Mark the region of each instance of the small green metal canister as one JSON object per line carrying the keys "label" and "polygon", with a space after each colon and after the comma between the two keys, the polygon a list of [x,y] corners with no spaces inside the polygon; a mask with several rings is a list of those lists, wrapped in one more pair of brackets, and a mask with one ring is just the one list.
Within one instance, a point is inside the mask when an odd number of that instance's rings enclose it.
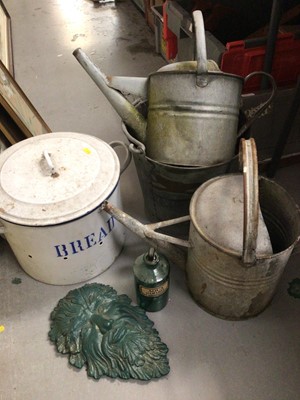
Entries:
{"label": "small green metal canister", "polygon": [[162,255],[157,253],[154,248],[150,248],[148,252],[138,257],[135,261],[133,268],[135,282],[137,301],[138,305],[147,311],[153,312],[158,311],[165,307],[168,301],[169,287],[169,274],[170,268],[168,260]]}

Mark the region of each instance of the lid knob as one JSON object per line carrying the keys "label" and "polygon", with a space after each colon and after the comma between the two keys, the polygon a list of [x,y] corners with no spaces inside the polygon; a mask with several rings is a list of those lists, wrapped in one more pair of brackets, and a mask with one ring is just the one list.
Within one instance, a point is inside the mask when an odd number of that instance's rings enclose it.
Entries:
{"label": "lid knob", "polygon": [[50,170],[51,175],[54,179],[55,178],[59,176],[59,174],[56,170],[52,161],[51,157],[51,153],[50,153],[46,150],[44,150],[43,153],[43,158],[45,159],[47,166]]}

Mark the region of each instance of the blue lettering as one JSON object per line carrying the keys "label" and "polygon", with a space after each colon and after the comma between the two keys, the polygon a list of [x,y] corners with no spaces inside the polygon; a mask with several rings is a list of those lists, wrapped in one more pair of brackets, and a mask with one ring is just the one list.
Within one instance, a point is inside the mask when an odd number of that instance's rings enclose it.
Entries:
{"label": "blue lettering", "polygon": [[87,244],[87,248],[89,248],[97,244],[95,240],[95,234],[93,233],[83,238],[85,239]]}
{"label": "blue lettering", "polygon": [[111,216],[109,220],[107,222],[109,228],[109,232],[111,232],[115,225],[115,220],[113,216]]}
{"label": "blue lettering", "polygon": [[[56,250],[57,254],[57,257],[64,257],[68,256],[68,254],[66,246],[63,243],[62,245],[58,245],[54,246]],[[62,250],[63,254],[61,252]]]}
{"label": "blue lettering", "polygon": [[[77,240],[73,242],[70,242],[70,246],[71,244],[73,254],[75,254],[79,252],[80,251],[84,251],[84,249],[83,248],[80,240]],[[75,244],[75,242],[77,246],[79,250],[78,252],[76,249]]]}
{"label": "blue lettering", "polygon": [[66,244],[55,245],[54,247],[56,251],[56,257],[66,257],[70,254],[77,254],[90,248],[94,246],[98,243],[102,244],[104,238],[108,236],[108,235],[115,227],[115,221],[114,217],[110,217],[107,221],[107,229],[104,229],[104,227],[100,227],[98,238],[95,233],[91,233],[81,239],[75,240]]}
{"label": "blue lettering", "polygon": [[103,238],[107,236],[107,234],[103,227],[101,227],[99,235],[99,239],[98,242],[102,242]]}

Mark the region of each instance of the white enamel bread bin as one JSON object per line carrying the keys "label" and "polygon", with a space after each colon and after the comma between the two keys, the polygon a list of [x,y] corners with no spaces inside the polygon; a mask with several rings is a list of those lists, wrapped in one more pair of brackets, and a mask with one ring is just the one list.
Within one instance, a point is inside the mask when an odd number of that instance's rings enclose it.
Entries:
{"label": "white enamel bread bin", "polygon": [[[5,150],[0,156],[0,216],[1,230],[24,271],[34,278],[45,283],[59,285],[79,283],[90,279],[105,271],[119,255],[124,244],[125,228],[113,218],[100,209],[101,203],[108,198],[121,206],[120,189],[119,191],[120,164],[117,155],[110,145],[95,137],[84,134],[68,132],[58,132],[33,137],[20,142]],[[126,167],[130,161],[127,155]]]}

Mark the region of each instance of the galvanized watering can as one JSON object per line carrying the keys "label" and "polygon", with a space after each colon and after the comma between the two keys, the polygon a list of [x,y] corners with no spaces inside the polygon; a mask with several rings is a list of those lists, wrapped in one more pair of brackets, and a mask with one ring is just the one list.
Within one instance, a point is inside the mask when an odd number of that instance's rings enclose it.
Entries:
{"label": "galvanized watering can", "polygon": [[[135,131],[137,139],[146,146],[147,155],[154,160],[168,164],[186,166],[207,166],[229,161],[233,157],[236,141],[271,102],[277,89],[273,77],[263,72],[255,72],[250,74],[244,79],[237,75],[222,73],[213,61],[207,61],[204,25],[201,11],[194,11],[193,16],[195,26],[196,48],[196,61],[181,62],[168,65],[151,74],[147,78],[125,77],[106,77],[81,49],[75,50],[73,54],[110,102],[121,117],[124,123]],[[261,73],[269,77],[273,88],[269,100],[261,105],[255,116],[250,120],[237,132],[238,120],[242,89],[244,83],[253,76]],[[147,120],[120,92],[130,93],[147,99],[148,105]]]}
{"label": "galvanized watering can", "polygon": [[[271,301],[285,266],[299,238],[300,232],[299,209],[286,190],[274,182],[263,177],[258,177],[255,143],[254,139],[242,140],[243,158],[243,174],[232,174],[220,176],[212,179],[200,186],[193,196],[190,205],[190,215],[173,220],[154,224],[144,225],[129,216],[109,203],[104,202],[101,208],[161,251],[173,262],[186,269],[187,285],[195,301],[208,312],[225,319],[237,320],[252,317],[263,311]],[[155,232],[159,227],[190,220],[189,241],[183,240]],[[187,257],[182,247],[188,248]]]}

